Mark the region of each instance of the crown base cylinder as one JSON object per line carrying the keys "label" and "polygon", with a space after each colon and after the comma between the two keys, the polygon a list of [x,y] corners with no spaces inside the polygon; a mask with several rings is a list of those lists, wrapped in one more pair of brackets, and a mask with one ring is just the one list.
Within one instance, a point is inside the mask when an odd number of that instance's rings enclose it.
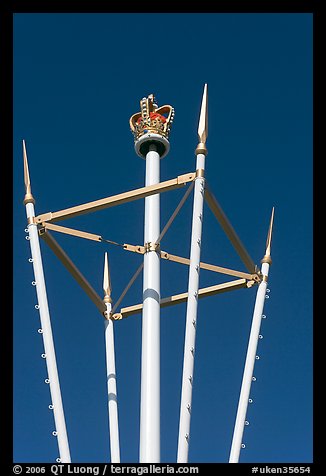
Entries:
{"label": "crown base cylinder", "polygon": [[161,159],[165,157],[168,153],[170,149],[170,144],[166,137],[156,133],[147,133],[142,136],[137,140],[135,142],[134,146],[136,154],[142,158],[146,160],[146,157],[151,148],[151,145],[155,145],[157,151]]}

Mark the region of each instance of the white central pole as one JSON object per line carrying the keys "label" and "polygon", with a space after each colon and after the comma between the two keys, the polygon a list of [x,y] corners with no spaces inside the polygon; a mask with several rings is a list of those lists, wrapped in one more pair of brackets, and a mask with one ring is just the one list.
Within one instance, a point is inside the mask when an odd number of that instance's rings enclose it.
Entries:
{"label": "white central pole", "polygon": [[[141,387],[140,430],[140,463],[160,463],[160,258],[158,252],[151,248],[156,242],[160,234],[160,195],[156,194],[145,198],[144,240],[147,250],[144,255],[143,288],[142,340]],[[147,186],[159,183],[160,179],[160,157],[155,144],[151,144],[146,155],[146,178],[145,185]]]}
{"label": "white central pole", "polygon": [[44,275],[42,261],[37,225],[31,221],[35,217],[34,202],[31,192],[25,144],[23,141],[24,169],[26,191],[24,203],[26,207],[26,214],[29,222],[28,229],[32,259],[41,325],[41,329],[44,346],[44,355],[46,362],[51,397],[55,423],[55,433],[57,437],[61,463],[70,463],[71,460],[64,414],[59,381],[53,337]]}

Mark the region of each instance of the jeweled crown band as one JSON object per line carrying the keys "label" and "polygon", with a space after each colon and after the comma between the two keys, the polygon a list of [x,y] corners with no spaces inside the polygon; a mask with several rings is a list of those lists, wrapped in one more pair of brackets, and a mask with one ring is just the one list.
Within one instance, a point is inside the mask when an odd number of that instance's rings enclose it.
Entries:
{"label": "jeweled crown band", "polygon": [[153,94],[151,94],[146,98],[145,96],[140,102],[141,111],[131,116],[129,123],[130,123],[130,127],[136,141],[146,134],[151,133],[158,134],[166,138],[168,138],[171,127],[174,117],[174,109],[171,105],[166,105],[159,107],[155,104],[155,99]]}

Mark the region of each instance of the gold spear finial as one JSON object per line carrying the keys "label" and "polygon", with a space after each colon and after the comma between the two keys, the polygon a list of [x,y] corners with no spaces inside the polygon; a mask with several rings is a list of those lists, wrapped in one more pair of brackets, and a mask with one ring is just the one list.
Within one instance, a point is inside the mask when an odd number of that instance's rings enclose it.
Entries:
{"label": "gold spear finial", "polygon": [[23,202],[25,206],[28,203],[35,203],[35,200],[31,192],[31,186],[29,173],[27,155],[26,149],[25,140],[23,140],[23,152],[24,170],[24,174],[25,192],[25,196]]}
{"label": "gold spear finial", "polygon": [[266,262],[270,264],[272,263],[271,254],[271,248],[272,232],[274,216],[274,208],[273,206],[272,210],[269,228],[267,236],[266,247],[265,255],[264,256],[261,262],[263,263]]}
{"label": "gold spear finial", "polygon": [[200,117],[199,121],[198,130],[199,143],[197,146],[195,153],[197,154],[202,153],[206,155],[208,151],[205,144],[208,136],[208,118],[207,95],[207,83],[205,83],[201,107]]}
{"label": "gold spear finial", "polygon": [[110,274],[109,269],[108,256],[107,252],[105,252],[104,272],[103,281],[103,288],[105,295],[103,301],[106,303],[110,303],[112,302],[111,295],[111,285]]}

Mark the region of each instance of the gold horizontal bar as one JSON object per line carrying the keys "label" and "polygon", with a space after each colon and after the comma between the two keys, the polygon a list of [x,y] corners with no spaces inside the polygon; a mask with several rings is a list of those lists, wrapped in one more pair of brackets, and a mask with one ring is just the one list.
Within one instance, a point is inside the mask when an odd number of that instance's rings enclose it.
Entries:
{"label": "gold horizontal bar", "polygon": [[[215,272],[233,276],[251,280],[259,281],[259,278],[257,274],[251,274],[222,267],[202,262],[200,262],[200,268],[208,270]],[[190,259],[170,254],[164,251],[161,251],[161,258],[182,264],[190,265]]]}
{"label": "gold horizontal bar", "polygon": [[222,228],[228,237],[236,251],[250,273],[256,273],[257,268],[235,231],[225,214],[222,208],[219,204],[216,199],[206,185],[205,192],[205,198],[208,205],[220,224]]}
{"label": "gold horizontal bar", "polygon": [[[247,285],[246,279],[241,279],[232,281],[200,289],[199,288],[198,295],[199,299],[204,297],[213,295],[246,287]],[[186,302],[188,297],[188,292],[167,297],[160,300],[160,306],[165,307]],[[128,316],[140,313],[143,307],[143,304],[139,304],[120,309],[120,313],[113,314],[112,318],[116,320],[117,319],[128,317]]]}
{"label": "gold horizontal bar", "polygon": [[144,187],[101,199],[77,206],[55,212],[50,212],[40,215],[35,218],[35,222],[38,223],[53,221],[51,222],[59,221],[92,212],[129,202],[155,194],[160,193],[181,187],[194,180],[196,175],[195,173],[182,174],[176,178],[156,184]]}
{"label": "gold horizontal bar", "polygon": [[74,278],[92,301],[96,306],[102,315],[106,310],[106,305],[79,270],[68,256],[48,231],[45,229],[43,233],[40,234],[41,237],[47,244]]}
{"label": "gold horizontal bar", "polygon": [[[255,281],[256,282],[260,282],[260,279],[257,273],[251,274],[247,273],[222,267],[202,262],[200,262],[200,268],[223,274],[237,277]],[[165,251],[160,251],[160,258],[171,261],[190,266],[190,259],[171,254]],[[145,254],[145,247],[138,245],[124,244],[123,247],[125,250],[141,254]]]}
{"label": "gold horizontal bar", "polygon": [[124,243],[123,246],[124,249],[128,251],[135,252],[140,254],[144,254],[145,252],[145,247],[140,245],[133,245]]}
{"label": "gold horizontal bar", "polygon": [[46,229],[52,230],[58,232],[66,234],[83,238],[99,242],[102,241],[102,237],[99,235],[94,234],[77,230],[45,222],[42,222],[42,226]]}

